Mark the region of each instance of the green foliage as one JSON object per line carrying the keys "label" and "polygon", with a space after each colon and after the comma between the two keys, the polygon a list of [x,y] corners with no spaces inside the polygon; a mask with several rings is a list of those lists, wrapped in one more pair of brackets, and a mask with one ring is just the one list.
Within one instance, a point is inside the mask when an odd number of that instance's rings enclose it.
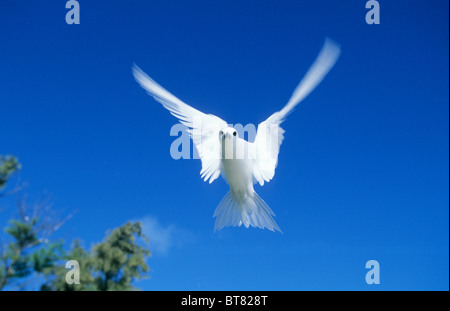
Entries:
{"label": "green foliage", "polygon": [[[57,291],[93,291],[97,290],[94,281],[94,276],[91,274],[93,270],[92,263],[92,259],[89,253],[87,253],[81,245],[79,240],[76,240],[69,251],[64,255],[59,265],[54,265],[52,269],[47,272],[47,281],[41,285],[41,290],[46,291],[56,290]],[[69,260],[75,260],[79,262],[80,279],[80,284],[73,284],[71,285],[67,284],[65,278],[68,271],[65,267],[64,263]]]}
{"label": "green foliage", "polygon": [[150,254],[147,249],[137,243],[136,238],[141,239],[147,243],[147,238],[143,235],[140,222],[134,223],[130,222],[114,230],[106,237],[104,241],[93,246],[90,252],[86,252],[77,240],[64,258],[66,260],[77,260],[80,266],[80,284],[66,284],[65,277],[68,271],[63,265],[55,266],[53,270],[49,273],[51,280],[41,287],[42,290],[73,291],[81,291],[85,290],[96,291],[113,291],[138,290],[131,283],[136,279],[144,278],[149,269],[145,261]]}
{"label": "green foliage", "polygon": [[32,274],[47,273],[49,270],[61,256],[62,252],[62,242],[50,243],[45,239],[39,236],[39,220],[35,218],[28,221],[11,220],[8,227],[4,230],[12,237],[12,241],[5,246],[0,254],[0,290],[6,286],[24,278],[31,276]]}
{"label": "green foliage", "polygon": [[[148,243],[148,238],[143,235],[140,222],[133,223],[129,222],[122,226],[113,230],[102,242],[93,246],[88,253],[77,239],[68,251],[63,251],[63,241],[55,242],[50,242],[47,237],[62,224],[56,218],[48,214],[48,210],[33,211],[32,215],[41,214],[42,217],[26,217],[28,211],[19,205],[20,218],[9,221],[9,225],[4,230],[8,237],[8,244],[0,244],[0,290],[14,286],[21,288],[26,288],[26,282],[32,278],[44,280],[40,290],[77,291],[81,290],[100,291],[138,290],[132,284],[134,280],[143,278],[150,268],[145,263],[151,252],[144,246]],[[20,169],[20,165],[16,158],[9,156],[0,156],[0,190],[4,188],[12,173]],[[79,264],[79,276],[80,284],[67,284],[65,275],[69,272],[64,265],[70,260],[76,260]],[[39,274],[42,278],[36,278]]]}
{"label": "green foliage", "polygon": [[93,251],[94,259],[93,264],[94,274],[96,275],[95,280],[98,290],[132,290],[136,289],[130,283],[136,278],[140,278],[142,273],[148,272],[149,269],[144,259],[150,255],[149,251],[143,247],[135,243],[135,237],[147,239],[142,233],[141,226],[139,222],[133,224],[129,222],[121,227],[116,229],[107,237],[105,241],[94,246]]}
{"label": "green foliage", "polygon": [[[39,233],[37,229],[40,223],[36,218],[29,221],[11,220],[5,231],[12,237],[12,241],[6,246],[6,250],[0,257],[0,290],[8,285],[18,283],[25,278],[39,274],[45,276],[45,282],[40,286],[41,290],[73,291],[109,291],[138,290],[132,284],[134,280],[143,278],[149,269],[146,261],[150,254],[149,250],[139,244],[145,244],[149,241],[142,232],[140,222],[134,223],[129,222],[122,226],[113,230],[102,242],[93,246],[90,252],[86,252],[79,241],[75,241],[69,251],[63,252],[62,242],[54,243],[38,237]],[[69,260],[77,260],[80,266],[80,284],[67,284],[65,278],[68,271],[65,267],[65,262]],[[144,243],[138,243],[140,238]]]}
{"label": "green foliage", "polygon": [[5,187],[6,184],[11,175],[12,174],[20,169],[21,166],[16,158],[11,156],[4,156],[0,155],[0,190]]}

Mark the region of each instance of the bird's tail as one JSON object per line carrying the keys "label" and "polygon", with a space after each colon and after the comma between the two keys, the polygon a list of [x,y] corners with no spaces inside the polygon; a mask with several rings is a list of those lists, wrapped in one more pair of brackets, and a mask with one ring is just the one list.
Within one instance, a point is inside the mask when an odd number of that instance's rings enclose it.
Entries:
{"label": "bird's tail", "polygon": [[241,200],[235,198],[229,191],[218,205],[214,213],[214,217],[217,217],[215,223],[214,230],[219,230],[228,226],[239,226],[244,225],[247,229],[249,226],[258,227],[262,229],[266,228],[272,231],[277,230],[282,232],[276,223],[272,216],[276,216],[275,215],[268,205],[261,199],[257,193],[253,191],[253,195],[247,195]]}

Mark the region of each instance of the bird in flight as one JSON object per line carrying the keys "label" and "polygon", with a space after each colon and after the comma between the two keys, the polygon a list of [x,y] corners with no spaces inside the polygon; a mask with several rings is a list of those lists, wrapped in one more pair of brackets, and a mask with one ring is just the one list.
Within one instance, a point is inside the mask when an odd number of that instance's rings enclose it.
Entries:
{"label": "bird in flight", "polygon": [[221,175],[229,185],[230,190],[221,201],[214,212],[215,222],[214,230],[219,230],[228,226],[238,226],[266,228],[272,231],[281,230],[273,218],[275,214],[254,190],[254,184],[258,183],[262,186],[264,182],[268,182],[274,177],[280,146],[284,138],[284,131],[280,126],[290,112],[307,96],[313,91],[335,64],[340,54],[340,47],[330,39],[326,39],[321,51],[314,62],[296,88],[287,104],[281,110],[274,113],[267,119],[258,125],[254,142],[249,142],[240,137],[235,129],[229,126],[227,122],[212,114],[206,114],[188,105],[173,95],[148,76],[138,67],[134,64],[132,71],[135,79],[154,99],[160,103],[183,124],[188,127],[188,131],[197,149],[202,165],[200,174],[203,179],[211,183]]}

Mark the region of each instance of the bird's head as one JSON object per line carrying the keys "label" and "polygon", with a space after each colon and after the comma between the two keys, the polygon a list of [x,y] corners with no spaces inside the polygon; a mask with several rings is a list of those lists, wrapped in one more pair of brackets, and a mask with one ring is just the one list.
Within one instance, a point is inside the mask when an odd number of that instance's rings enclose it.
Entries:
{"label": "bird's head", "polygon": [[219,132],[219,138],[221,141],[228,140],[233,140],[238,137],[237,131],[234,128],[230,127],[224,127],[226,128],[222,128]]}
{"label": "bird's head", "polygon": [[236,139],[238,136],[237,132],[234,128],[230,127],[223,127],[219,132],[219,138],[222,150],[222,159],[234,159],[235,157],[236,144],[237,140]]}

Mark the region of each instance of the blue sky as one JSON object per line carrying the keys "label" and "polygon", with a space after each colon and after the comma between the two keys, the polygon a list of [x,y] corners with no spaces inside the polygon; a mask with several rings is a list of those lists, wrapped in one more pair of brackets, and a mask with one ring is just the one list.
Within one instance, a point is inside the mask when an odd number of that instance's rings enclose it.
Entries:
{"label": "blue sky", "polygon": [[[0,21],[0,154],[14,154],[24,166],[18,178],[29,183],[24,192],[32,199],[50,195],[55,209],[77,212],[56,235],[69,241],[81,237],[87,246],[102,239],[106,231],[130,220],[142,220],[150,239],[150,278],[135,285],[148,290],[449,290],[449,110],[449,34],[448,1],[380,1],[381,24],[365,24],[365,1],[80,1],[80,25],[65,24],[65,1],[21,1],[3,0]],[[284,234],[257,229],[229,228],[213,233],[213,211],[229,189],[222,178],[210,185],[200,180],[200,160],[172,160],[169,151],[174,138],[168,133],[177,120],[140,88],[130,73],[134,62],[176,96],[205,113],[212,113],[231,123],[259,123],[283,106],[319,51],[326,36],[341,44],[342,53],[338,63],[316,90],[282,124],[286,131],[274,180],[255,189],[276,213],[276,220]],[[365,263],[372,258],[380,263],[381,285],[365,284]],[[14,196],[4,200],[0,224],[14,214]]]}

